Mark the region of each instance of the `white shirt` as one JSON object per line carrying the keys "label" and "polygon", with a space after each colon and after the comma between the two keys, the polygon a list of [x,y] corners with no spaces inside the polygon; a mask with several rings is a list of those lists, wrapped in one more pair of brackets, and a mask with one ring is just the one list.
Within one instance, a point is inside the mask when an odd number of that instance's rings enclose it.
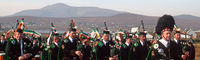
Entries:
{"label": "white shirt", "polygon": [[55,42],[54,44],[59,47],[58,43]]}
{"label": "white shirt", "polygon": [[162,39],[158,41],[160,41],[167,49],[169,47],[167,46],[169,42],[170,45],[170,41],[169,41]]}
{"label": "white shirt", "polygon": [[103,41],[103,42],[105,46],[107,42],[104,40]]}
{"label": "white shirt", "polygon": [[144,44],[141,40],[140,42],[143,47],[144,45]]}
{"label": "white shirt", "polygon": [[128,47],[130,44],[126,42],[125,43]]}
{"label": "white shirt", "polygon": [[70,36],[69,39],[72,43],[73,41],[73,40]]}
{"label": "white shirt", "polygon": [[20,40],[17,40],[18,43],[20,43]]}
{"label": "white shirt", "polygon": [[174,37],[174,41],[178,44],[178,39],[177,41]]}
{"label": "white shirt", "polygon": [[1,43],[4,43],[5,41],[6,40],[1,40]]}

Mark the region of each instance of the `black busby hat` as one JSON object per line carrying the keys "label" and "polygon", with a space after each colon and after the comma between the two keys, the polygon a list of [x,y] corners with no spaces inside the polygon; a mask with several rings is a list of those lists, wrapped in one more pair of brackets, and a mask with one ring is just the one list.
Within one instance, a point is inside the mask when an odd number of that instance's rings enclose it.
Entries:
{"label": "black busby hat", "polygon": [[78,29],[74,28],[71,28],[71,31],[76,31]]}
{"label": "black busby hat", "polygon": [[146,33],[144,32],[140,32],[139,35],[146,35]]}
{"label": "black busby hat", "polygon": [[175,31],[175,33],[182,33],[179,31]]}
{"label": "black busby hat", "polygon": [[157,23],[156,29],[156,33],[159,35],[161,35],[162,32],[168,30],[168,31],[172,31],[174,27],[175,22],[173,17],[170,15],[162,15],[164,16],[160,17]]}
{"label": "black busby hat", "polygon": [[132,38],[132,36],[127,36],[127,38]]}
{"label": "black busby hat", "polygon": [[103,34],[109,34],[111,33],[107,30],[105,30],[104,29]]}

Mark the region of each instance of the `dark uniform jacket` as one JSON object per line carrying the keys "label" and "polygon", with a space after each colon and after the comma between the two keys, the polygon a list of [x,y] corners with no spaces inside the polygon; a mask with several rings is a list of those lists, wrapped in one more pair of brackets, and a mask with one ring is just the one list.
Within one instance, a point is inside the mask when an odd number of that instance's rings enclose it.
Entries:
{"label": "dark uniform jacket", "polygon": [[[62,49],[60,44],[56,45],[55,43],[51,44],[54,45],[50,48],[51,52],[51,60],[58,60],[62,60],[63,52],[62,54]],[[59,58],[60,59],[58,59],[58,58]]]}
{"label": "dark uniform jacket", "polygon": [[[21,56],[21,49],[20,44],[21,44],[19,40],[19,42],[15,39],[14,39],[8,42],[9,47],[8,45],[8,55],[10,58],[10,60],[18,60],[18,57]],[[24,37],[23,42],[23,49],[22,47],[24,55],[26,53],[31,53],[31,52],[27,46],[24,45],[29,45],[30,44],[30,40],[29,39],[25,39]]]}
{"label": "dark uniform jacket", "polygon": [[136,46],[136,52],[135,53],[137,54],[135,55],[136,57],[135,56],[136,60],[146,60],[147,55],[149,51],[149,47],[147,43],[145,42],[143,46],[142,45],[139,41],[138,46],[137,48]]}
{"label": "dark uniform jacket", "polygon": [[183,54],[182,49],[182,45],[181,45],[179,40],[177,44],[173,39],[172,43],[174,46],[173,45],[171,49],[175,50],[171,52],[174,53],[172,55],[172,59],[177,60],[182,60],[181,55]]}
{"label": "dark uniform jacket", "polygon": [[77,52],[77,46],[79,39],[77,38],[73,39],[73,42],[70,41],[68,37],[64,42],[64,49],[63,54],[64,52],[64,57],[62,58],[67,57],[64,59],[71,60],[73,59],[78,60],[78,57],[75,53],[76,50]]}
{"label": "dark uniform jacket", "polygon": [[98,60],[108,60],[110,56],[110,42],[107,42],[106,45],[102,42],[104,41],[100,41],[97,45],[97,56],[96,56]]}
{"label": "dark uniform jacket", "polygon": [[[157,42],[159,46],[158,49],[154,49],[155,57],[151,60],[153,60],[166,59],[164,60],[174,59],[172,58],[174,53],[172,53],[176,50],[172,49],[174,47],[174,43],[171,41],[170,40],[170,44],[168,48],[163,45],[159,40],[158,42]],[[162,53],[158,52],[159,50],[161,51],[161,50],[165,52]],[[164,57],[164,55],[165,55],[165,56]]]}
{"label": "dark uniform jacket", "polygon": [[6,45],[7,41],[2,42],[1,40],[0,42],[0,51],[4,52],[5,50]]}
{"label": "dark uniform jacket", "polygon": [[87,45],[80,44],[78,47],[79,47],[78,50],[82,52],[83,56],[83,60],[90,60],[92,48],[91,46]]}
{"label": "dark uniform jacket", "polygon": [[134,58],[133,51],[133,47],[132,46],[134,45],[130,44],[128,47],[126,44],[123,44],[120,50],[120,60],[132,60]]}

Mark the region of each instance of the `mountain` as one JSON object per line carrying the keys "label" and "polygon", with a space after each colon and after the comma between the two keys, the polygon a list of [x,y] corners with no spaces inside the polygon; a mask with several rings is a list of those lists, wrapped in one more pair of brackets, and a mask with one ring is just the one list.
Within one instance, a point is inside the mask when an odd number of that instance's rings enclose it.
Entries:
{"label": "mountain", "polygon": [[[130,28],[135,27],[140,25],[141,20],[143,20],[145,26],[145,30],[149,31],[153,31],[155,26],[157,23],[159,17],[155,16],[148,16],[136,14],[128,13],[121,13],[123,14],[112,15],[114,16],[98,17],[75,17],[63,18],[47,17],[43,17],[25,16],[14,16],[0,17],[0,24],[2,24],[2,26],[5,26],[9,28],[15,25],[16,21],[16,19],[20,19],[20,18],[24,17],[25,21],[25,25],[26,24],[28,28],[35,30],[49,30],[50,26],[51,21],[52,22],[56,25],[56,29],[59,30],[65,30],[65,29],[69,23],[71,19],[73,19],[78,27],[80,29],[84,29],[82,30],[87,31],[91,30],[88,28],[94,28],[95,25],[95,28],[99,28],[101,32],[104,28],[103,22],[106,21],[107,21],[107,24],[108,28],[113,30],[120,29],[129,29],[130,31]],[[200,28],[200,20],[196,20],[192,18],[190,20],[189,18],[187,19],[180,18],[176,16],[174,16],[175,21],[178,26],[184,30],[184,28],[192,29],[195,30],[199,30]]]}
{"label": "mountain", "polygon": [[[49,5],[45,7],[39,9],[25,10],[22,11],[14,14],[11,16],[0,17],[0,23],[3,27],[4,28],[9,28],[15,25],[17,19],[24,17],[25,19],[25,25],[26,23],[28,27],[35,30],[47,30],[50,28],[50,24],[51,22],[55,23],[56,27],[56,29],[61,30],[65,30],[71,19],[75,19],[74,20],[79,28],[85,30],[90,30],[89,28],[94,28],[104,29],[103,21],[107,21],[107,25],[109,29],[118,29],[122,28],[131,30],[129,29],[132,27],[139,26],[141,21],[142,20],[143,20],[145,27],[145,28],[147,31],[149,30],[153,31],[156,24],[157,24],[158,18],[161,16],[148,16],[137,14],[125,12],[121,12],[113,10],[106,9],[94,7],[75,7],[71,6],[61,3],[56,3],[58,4]],[[200,28],[200,17],[195,16],[186,14],[184,14],[180,15],[174,16],[175,21],[178,26],[179,27],[184,29],[185,28],[196,30],[199,30]]]}
{"label": "mountain", "polygon": [[181,14],[183,15],[178,15],[174,17],[182,19],[186,19],[191,20],[189,19],[196,20],[200,20],[200,17],[195,16],[186,14]]}
{"label": "mountain", "polygon": [[45,17],[55,17],[59,18],[74,17],[91,17],[106,16],[110,16],[122,13],[123,13],[125,12],[120,12],[118,11],[106,9],[95,7],[75,7],[71,6],[61,3],[56,3],[58,4],[49,5],[45,7],[38,9],[24,10],[16,13],[11,16],[30,16]]}

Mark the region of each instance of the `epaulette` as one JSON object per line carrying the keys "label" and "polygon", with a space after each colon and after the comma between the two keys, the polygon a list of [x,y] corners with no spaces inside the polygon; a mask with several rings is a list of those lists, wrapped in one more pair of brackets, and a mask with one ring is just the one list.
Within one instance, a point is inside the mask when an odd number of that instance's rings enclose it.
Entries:
{"label": "epaulette", "polygon": [[45,42],[43,46],[46,47],[47,47],[47,44]]}
{"label": "epaulette", "polygon": [[16,44],[16,41],[13,39],[12,39],[9,41],[13,44]]}
{"label": "epaulette", "polygon": [[104,45],[103,42],[99,42],[97,45],[101,47]]}
{"label": "epaulette", "polygon": [[64,43],[68,43],[70,41],[68,39],[64,39],[63,41]]}
{"label": "epaulette", "polygon": [[136,40],[134,39],[133,38],[134,44],[133,42],[134,47],[138,47],[139,46],[137,38]]}
{"label": "epaulette", "polygon": [[55,48],[55,46],[56,45],[52,44],[51,43],[50,48]]}
{"label": "epaulette", "polygon": [[96,53],[96,49],[94,48],[92,48],[92,52],[95,53]]}
{"label": "epaulette", "polygon": [[49,50],[47,49],[49,48],[44,48],[45,51]]}
{"label": "epaulette", "polygon": [[124,44],[122,44],[122,47],[124,48],[128,47]]}
{"label": "epaulette", "polygon": [[134,43],[134,47],[138,47],[140,45],[137,43],[138,42]]}

